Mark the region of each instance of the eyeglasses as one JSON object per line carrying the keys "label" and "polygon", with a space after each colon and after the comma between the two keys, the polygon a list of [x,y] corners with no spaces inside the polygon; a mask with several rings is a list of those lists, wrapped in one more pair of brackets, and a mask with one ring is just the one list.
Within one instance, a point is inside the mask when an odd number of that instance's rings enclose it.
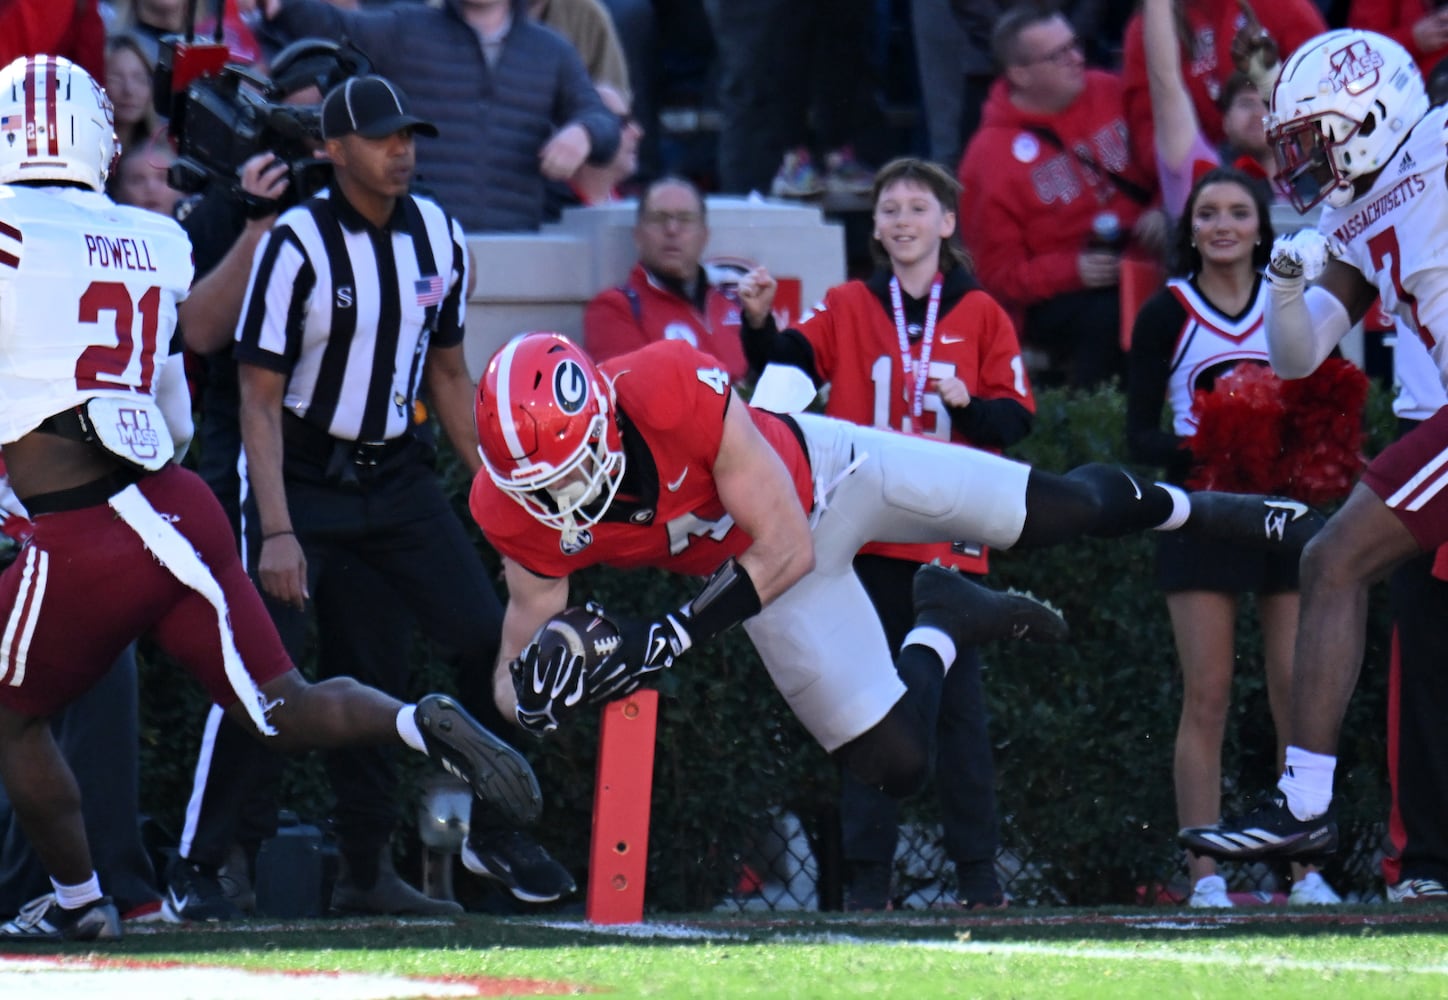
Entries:
{"label": "eyeglasses", "polygon": [[1066,65],[1083,52],[1083,43],[1079,37],[1072,37],[1069,41],[1039,56],[1024,61],[1020,65],[1027,66],[1044,62],[1049,62],[1055,65]]}
{"label": "eyeglasses", "polygon": [[702,215],[697,212],[682,212],[648,211],[643,214],[641,218],[642,224],[649,227],[661,229],[667,229],[672,223],[682,229],[690,229],[699,225],[702,221]]}

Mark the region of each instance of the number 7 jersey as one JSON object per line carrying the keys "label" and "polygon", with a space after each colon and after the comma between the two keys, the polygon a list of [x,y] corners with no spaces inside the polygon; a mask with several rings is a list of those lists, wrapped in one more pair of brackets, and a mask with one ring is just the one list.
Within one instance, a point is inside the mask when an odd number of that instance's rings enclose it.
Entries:
{"label": "number 7 jersey", "polygon": [[69,187],[0,186],[0,443],[17,441],[48,417],[98,397],[153,399],[159,375],[171,352],[178,303],[187,296],[193,273],[189,240],[175,221],[157,213],[116,204],[103,194]]}
{"label": "number 7 jersey", "polygon": [[1434,357],[1441,378],[1448,387],[1448,178],[1444,178],[1448,162],[1448,107],[1431,109],[1415,127],[1379,175],[1368,193],[1341,208],[1325,208],[1317,227],[1341,260],[1358,270],[1379,291],[1383,305],[1419,335]]}

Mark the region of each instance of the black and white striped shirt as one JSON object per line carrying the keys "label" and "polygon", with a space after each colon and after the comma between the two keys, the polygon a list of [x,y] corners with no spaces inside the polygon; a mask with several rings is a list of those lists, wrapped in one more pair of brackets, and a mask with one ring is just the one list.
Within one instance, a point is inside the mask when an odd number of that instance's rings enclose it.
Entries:
{"label": "black and white striped shirt", "polygon": [[285,212],[257,250],[238,328],[235,351],[237,361],[289,375],[282,406],[314,427],[340,439],[374,442],[397,438],[409,430],[428,346],[451,347],[463,339],[468,256],[461,227],[431,200],[416,196],[401,197],[386,227],[378,229],[361,216],[335,188]]}

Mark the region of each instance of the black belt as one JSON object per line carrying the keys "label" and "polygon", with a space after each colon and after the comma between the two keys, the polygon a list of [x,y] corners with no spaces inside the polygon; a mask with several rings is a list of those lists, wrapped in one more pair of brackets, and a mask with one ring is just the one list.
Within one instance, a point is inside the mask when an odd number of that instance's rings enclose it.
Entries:
{"label": "black belt", "polygon": [[19,498],[32,517],[90,507],[105,503],[108,499],[146,475],[145,471],[137,467],[123,466],[114,471],[79,486]]}
{"label": "black belt", "polygon": [[36,427],[37,431],[88,444],[96,444],[97,438],[83,406],[77,406],[49,416]]}
{"label": "black belt", "polygon": [[418,441],[411,429],[396,438],[374,441],[362,441],[337,438],[289,411],[283,411],[283,437],[285,452],[285,469],[289,474],[335,482],[354,483],[376,474],[409,455]]}

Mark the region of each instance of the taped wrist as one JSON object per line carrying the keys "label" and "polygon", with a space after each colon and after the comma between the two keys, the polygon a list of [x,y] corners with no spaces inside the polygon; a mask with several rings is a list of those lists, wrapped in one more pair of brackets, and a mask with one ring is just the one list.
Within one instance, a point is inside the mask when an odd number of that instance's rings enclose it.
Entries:
{"label": "taped wrist", "polygon": [[756,614],[763,608],[757,591],[747,571],[731,556],[715,571],[692,601],[679,611],[686,628],[695,643],[701,643]]}

